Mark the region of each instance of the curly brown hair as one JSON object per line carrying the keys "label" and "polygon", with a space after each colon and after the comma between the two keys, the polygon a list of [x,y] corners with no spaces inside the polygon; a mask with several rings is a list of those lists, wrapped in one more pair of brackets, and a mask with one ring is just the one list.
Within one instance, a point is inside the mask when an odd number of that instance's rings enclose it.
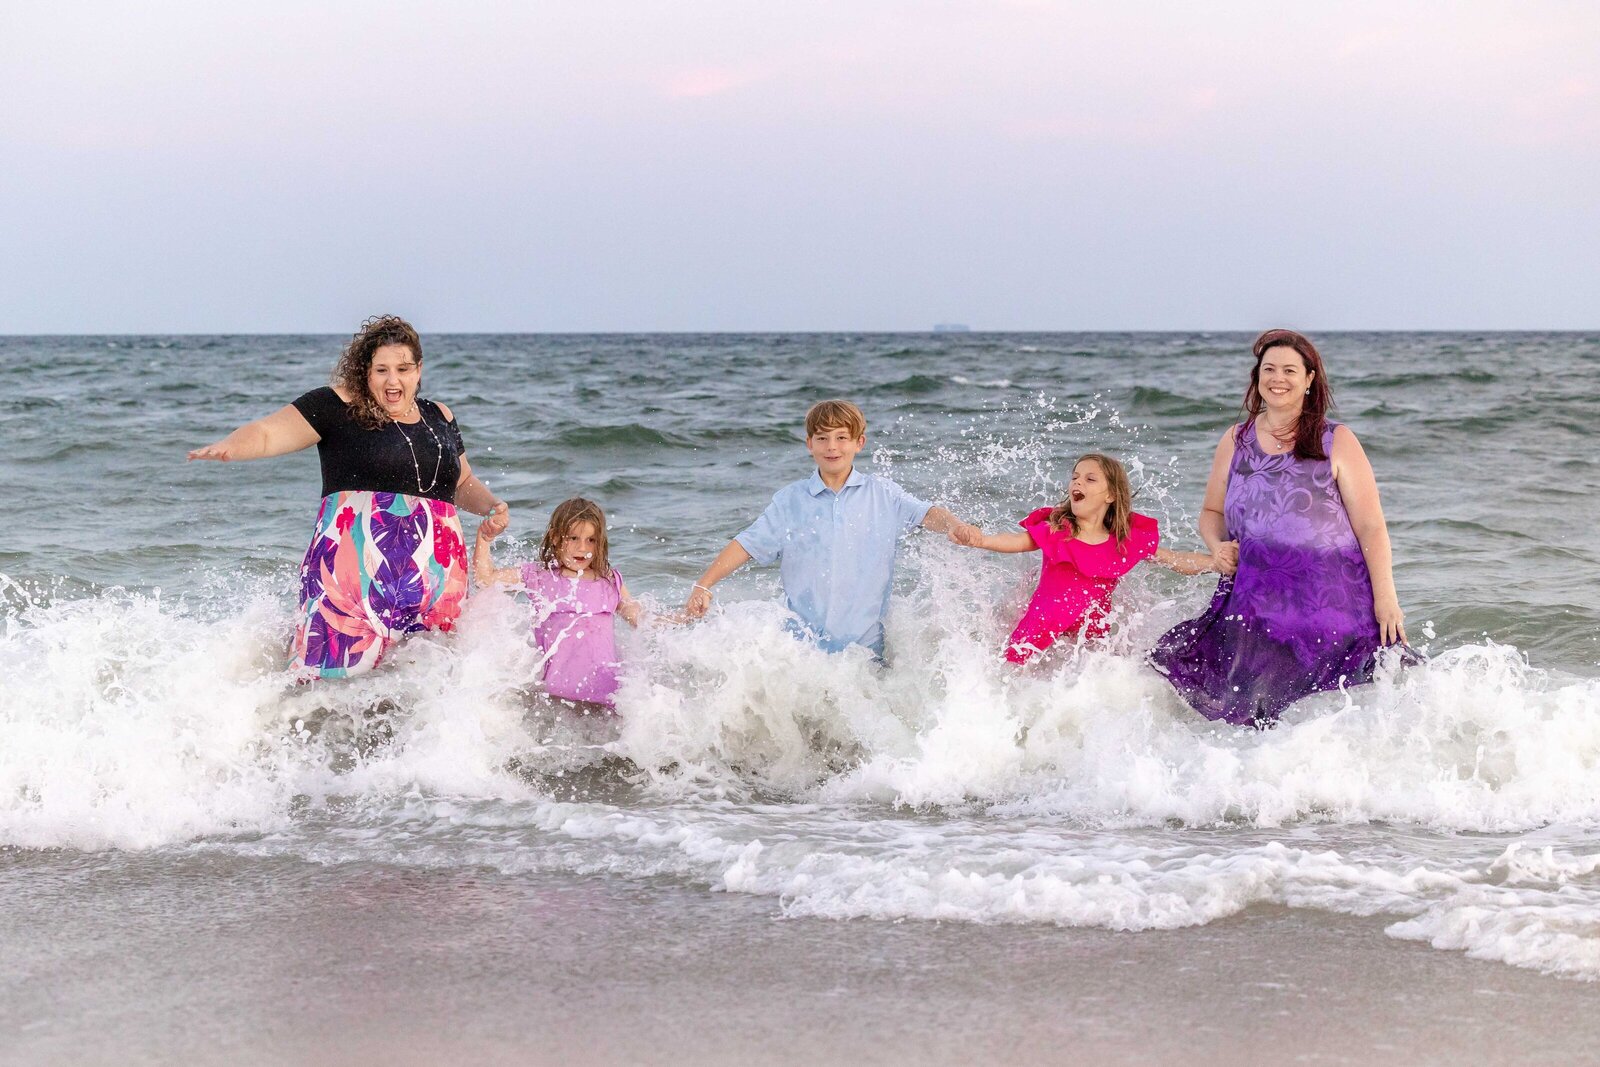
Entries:
{"label": "curly brown hair", "polygon": [[421,341],[417,331],[402,318],[392,315],[368,317],[344,349],[332,373],[331,384],[343,388],[350,397],[347,405],[352,418],[366,429],[378,429],[391,420],[371,392],[368,383],[369,370],[376,351],[383,346],[397,344],[406,346],[411,350],[420,368],[423,357]]}
{"label": "curly brown hair", "polygon": [[559,566],[561,542],[579,522],[591,522],[596,532],[596,547],[592,562],[595,575],[603,580],[611,577],[608,555],[608,542],[604,512],[594,501],[583,498],[570,498],[560,503],[553,509],[548,526],[539,547],[538,558],[545,567]]}

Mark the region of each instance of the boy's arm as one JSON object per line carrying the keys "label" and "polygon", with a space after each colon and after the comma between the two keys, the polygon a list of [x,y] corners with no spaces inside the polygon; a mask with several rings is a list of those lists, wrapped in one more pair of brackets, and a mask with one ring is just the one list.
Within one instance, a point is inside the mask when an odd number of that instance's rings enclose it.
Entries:
{"label": "boy's arm", "polygon": [[492,516],[479,525],[475,542],[473,557],[474,574],[480,587],[487,587],[496,584],[521,584],[521,574],[517,568],[495,568],[493,564],[490,545],[499,532],[490,529],[493,522]]}
{"label": "boy's arm", "polygon": [[1151,558],[1155,562],[1184,575],[1195,575],[1214,571],[1218,573],[1230,573],[1223,569],[1223,562],[1217,555],[1195,552],[1180,552],[1159,547]]}
{"label": "boy's arm", "polygon": [[950,534],[953,530],[970,525],[965,523],[948,510],[939,506],[930,506],[926,512],[921,522],[924,528],[937,533]]}
{"label": "boy's arm", "polygon": [[697,580],[685,605],[685,612],[692,618],[702,618],[711,605],[712,599],[711,588],[754,557],[737,540],[731,540]]}
{"label": "boy's arm", "polygon": [[[937,533],[945,533],[954,543],[976,545],[984,536],[981,529],[960,519],[947,509],[939,506],[928,507],[921,524],[924,528]],[[1027,548],[1004,549],[1001,551],[1023,551]]]}

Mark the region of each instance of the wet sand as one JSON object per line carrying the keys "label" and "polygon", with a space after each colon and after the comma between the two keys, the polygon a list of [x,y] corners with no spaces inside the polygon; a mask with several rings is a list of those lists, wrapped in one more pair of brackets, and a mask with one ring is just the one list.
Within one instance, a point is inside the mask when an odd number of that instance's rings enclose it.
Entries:
{"label": "wet sand", "polygon": [[351,1064],[516,1063],[874,1064],[1039,1063],[1576,1063],[1596,1060],[1600,1040],[1600,985],[1552,978],[1384,937],[1380,921],[1263,908],[1202,929],[1137,934],[1035,927],[776,919],[774,902],[674,885],[552,874],[531,877],[213,857],[0,852],[0,1062],[22,1064],[229,1063]]}

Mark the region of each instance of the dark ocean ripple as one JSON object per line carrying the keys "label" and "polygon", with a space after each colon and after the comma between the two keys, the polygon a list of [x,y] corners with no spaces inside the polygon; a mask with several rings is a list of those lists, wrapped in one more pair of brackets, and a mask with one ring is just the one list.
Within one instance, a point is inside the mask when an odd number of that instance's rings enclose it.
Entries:
{"label": "dark ocean ripple", "polygon": [[[513,504],[516,537],[535,539],[552,504],[575,493],[599,497],[620,525],[613,541],[634,586],[675,600],[711,554],[783,484],[808,472],[800,424],[808,402],[835,394],[859,399],[870,418],[869,444],[909,488],[984,517],[1015,516],[1042,501],[1036,470],[1060,478],[1078,452],[1104,448],[1142,465],[1142,504],[1190,544],[1210,453],[1237,410],[1249,367],[1248,334],[1130,334],[425,336],[425,393],[455,408],[475,467]],[[1394,538],[1397,582],[1412,627],[1431,620],[1440,646],[1487,638],[1517,645],[1534,663],[1593,675],[1600,660],[1600,556],[1592,533],[1600,514],[1600,477],[1591,453],[1600,403],[1600,334],[1342,334],[1318,334],[1342,416],[1374,460]],[[217,570],[253,571],[276,559],[289,569],[302,553],[319,491],[314,453],[247,465],[185,464],[183,454],[325,382],[343,338],[304,336],[0,337],[0,448],[12,497],[24,509],[0,533],[0,568],[12,579],[58,589],[153,588],[205,597]]]}

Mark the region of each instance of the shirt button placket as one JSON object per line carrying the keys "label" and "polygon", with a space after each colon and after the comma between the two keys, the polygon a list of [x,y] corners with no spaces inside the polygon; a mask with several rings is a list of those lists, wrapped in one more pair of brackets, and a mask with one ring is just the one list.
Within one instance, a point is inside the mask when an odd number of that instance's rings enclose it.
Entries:
{"label": "shirt button placket", "polygon": [[840,507],[841,493],[833,493],[831,501],[832,515],[832,530],[830,550],[829,554],[830,558],[829,601],[825,625],[830,635],[836,635],[838,631],[837,623],[841,602],[841,595],[839,587],[840,575],[840,527],[842,520],[842,513]]}

